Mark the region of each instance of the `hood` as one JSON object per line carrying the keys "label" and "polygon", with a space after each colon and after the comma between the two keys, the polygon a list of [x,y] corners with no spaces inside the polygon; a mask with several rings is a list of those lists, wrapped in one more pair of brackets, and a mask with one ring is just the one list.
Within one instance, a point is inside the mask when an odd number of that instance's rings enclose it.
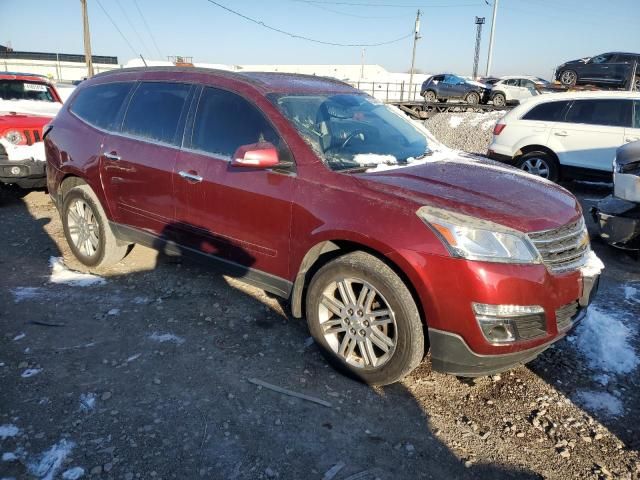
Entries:
{"label": "hood", "polygon": [[584,58],[572,60],[566,62],[561,65],[562,66],[569,65],[582,64],[582,65],[587,63],[592,57],[584,57]]}
{"label": "hood", "polygon": [[27,115],[23,114],[19,114],[0,112],[0,134],[8,130],[17,129],[15,130],[34,129],[41,130],[45,125],[51,121],[52,117]]}
{"label": "hood", "polygon": [[62,103],[33,100],[6,100],[0,99],[0,115],[6,115],[12,113],[34,116],[48,117],[50,119],[56,116],[56,115],[62,106]]}
{"label": "hood", "polygon": [[466,80],[466,83],[470,85],[471,85],[485,89],[490,89],[491,87],[491,86],[477,81],[471,80]]}
{"label": "hood", "polygon": [[530,175],[517,169],[477,157],[463,157],[453,153],[451,158],[426,162],[418,165],[353,175],[366,188],[412,202],[411,209],[427,205],[451,210],[494,222],[524,232],[529,232],[556,228],[576,219],[582,212],[574,196],[563,188],[553,183]]}

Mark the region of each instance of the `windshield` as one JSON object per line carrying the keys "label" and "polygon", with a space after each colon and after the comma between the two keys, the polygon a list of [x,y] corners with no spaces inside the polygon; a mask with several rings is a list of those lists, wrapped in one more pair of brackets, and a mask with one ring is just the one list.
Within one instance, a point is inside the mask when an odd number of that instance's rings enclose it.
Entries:
{"label": "windshield", "polygon": [[284,95],[270,96],[271,100],[290,121],[302,136],[312,147],[329,168],[336,170],[370,168],[380,164],[396,165],[409,163],[430,153],[426,137],[422,134],[406,119],[392,112],[383,104],[368,96],[360,94],[306,94],[304,95]]}
{"label": "windshield", "polygon": [[55,102],[56,101],[53,96],[48,85],[41,83],[29,82],[21,80],[0,80],[0,99],[5,100],[33,100],[51,102]]}

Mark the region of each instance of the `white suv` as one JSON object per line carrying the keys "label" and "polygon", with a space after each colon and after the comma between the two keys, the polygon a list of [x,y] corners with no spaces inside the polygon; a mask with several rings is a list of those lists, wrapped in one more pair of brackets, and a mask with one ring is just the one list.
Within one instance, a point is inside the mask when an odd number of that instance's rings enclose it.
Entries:
{"label": "white suv", "polygon": [[574,92],[537,96],[525,101],[501,118],[493,130],[493,139],[487,154],[489,158],[514,165],[530,173],[555,181],[562,177],[585,178],[597,177],[611,179],[612,165],[616,149],[625,143],[640,140],[640,93],[626,92]]}
{"label": "white suv", "polygon": [[521,102],[526,99],[540,94],[540,89],[546,87],[550,83],[538,77],[530,76],[506,76],[502,78],[493,85],[490,95],[490,100],[497,106],[503,106],[508,103]]}

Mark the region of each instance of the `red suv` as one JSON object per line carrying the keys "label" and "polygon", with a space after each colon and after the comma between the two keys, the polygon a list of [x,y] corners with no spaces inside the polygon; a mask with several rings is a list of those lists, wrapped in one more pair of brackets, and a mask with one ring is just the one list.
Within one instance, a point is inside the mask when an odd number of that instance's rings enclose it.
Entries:
{"label": "red suv", "polygon": [[337,80],[277,73],[234,73],[194,68],[153,68],[120,70],[98,75],[80,85],[55,119],[45,138],[49,191],[60,212],[67,240],[76,257],[88,267],[101,267],[121,260],[135,243],[216,261],[255,286],[289,299],[294,317],[306,317],[312,336],[333,364],[365,382],[381,385],[397,381],[417,366],[430,349],[433,369],[467,377],[493,373],[530,360],[562,336],[583,316],[597,284],[600,262],[591,251],[580,206],[574,197],[561,187],[519,171],[487,161],[432,156],[428,135],[397,111]]}

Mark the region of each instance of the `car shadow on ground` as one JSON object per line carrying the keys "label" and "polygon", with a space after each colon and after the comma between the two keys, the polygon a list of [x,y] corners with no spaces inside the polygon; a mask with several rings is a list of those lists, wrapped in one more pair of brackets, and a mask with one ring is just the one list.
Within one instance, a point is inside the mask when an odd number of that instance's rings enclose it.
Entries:
{"label": "car shadow on ground", "polygon": [[[412,478],[541,478],[536,474],[513,467],[478,463],[469,468],[431,431],[429,415],[402,384],[373,389],[334,373],[310,341],[305,324],[287,315],[273,299],[188,258],[161,255],[149,262],[143,248],[105,275],[106,283],[83,286],[49,283],[49,259],[69,252],[52,238],[62,239],[62,227],[49,228],[54,212],[34,218],[20,200],[2,207],[3,227],[24,241],[11,243],[0,251],[0,264],[7,275],[0,276],[0,318],[3,332],[0,338],[0,425],[15,424],[19,433],[0,438],[0,451],[14,453],[16,460],[1,463],[2,476],[40,475],[77,466],[94,473],[127,478],[140,474],[141,478],[317,478],[336,470],[335,479]],[[330,402],[330,408],[281,394],[247,382],[250,377]]]}

